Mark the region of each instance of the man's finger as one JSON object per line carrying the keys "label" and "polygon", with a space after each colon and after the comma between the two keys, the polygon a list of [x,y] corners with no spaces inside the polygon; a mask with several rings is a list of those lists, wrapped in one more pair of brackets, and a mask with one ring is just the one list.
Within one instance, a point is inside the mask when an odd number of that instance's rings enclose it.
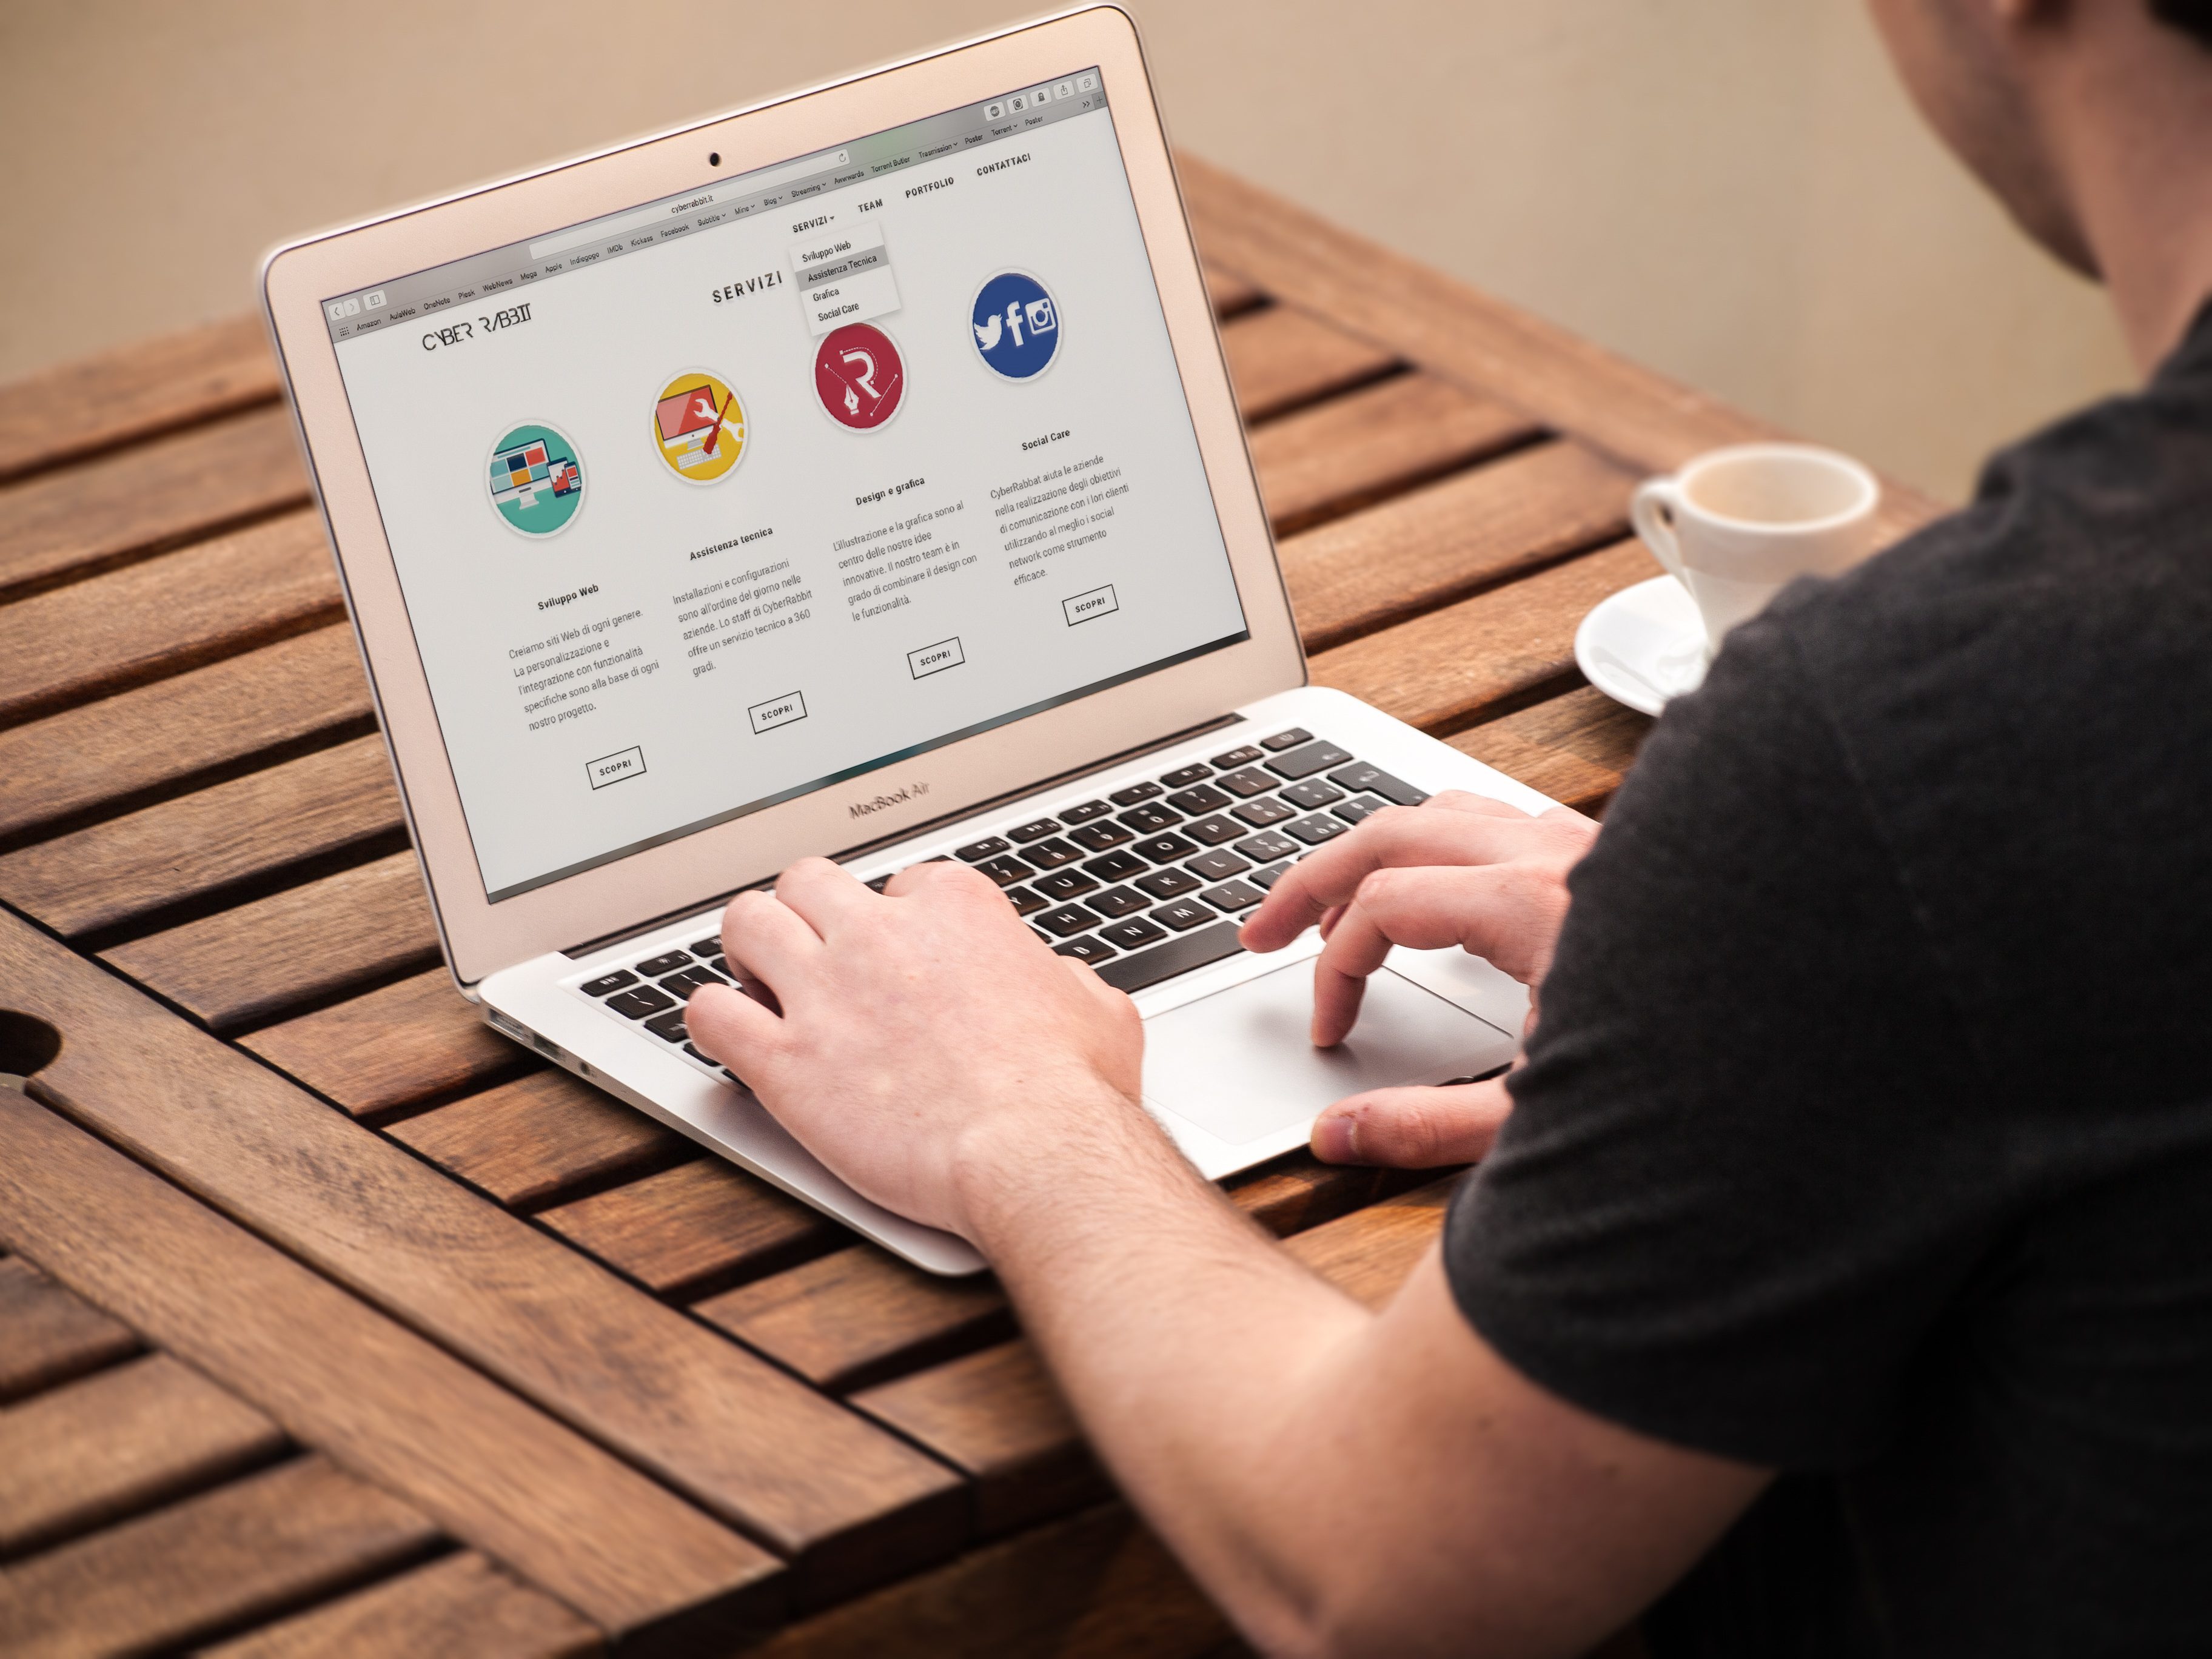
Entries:
{"label": "man's finger", "polygon": [[1464,790],[1446,790],[1431,796],[1421,805],[1427,808],[1509,818],[1527,818],[1532,815],[1506,801]]}
{"label": "man's finger", "polygon": [[695,991],[685,1004],[685,1025],[695,1045],[742,1079],[752,1079],[765,1077],[785,1033],[781,1020],[745,994],[728,986],[706,985]]}
{"label": "man's finger", "polygon": [[823,947],[822,939],[805,921],[775,896],[755,889],[738,894],[726,908],[720,933],[729,965],[740,979],[762,982],[781,1000],[787,1003],[789,993],[810,974]]}
{"label": "man's finger", "polygon": [[829,938],[832,929],[858,913],[864,913],[879,902],[878,897],[847,870],[825,858],[803,858],[787,868],[778,878],[775,893],[781,902],[805,921],[820,938]]}
{"label": "man's finger", "polygon": [[1512,1104],[1500,1078],[1480,1082],[1437,1087],[1409,1087],[1380,1090],[1351,1097],[1326,1109],[1316,1120],[1310,1138],[1313,1152],[1323,1162],[1416,1169],[1443,1167],[1475,1162],[1487,1154]]}

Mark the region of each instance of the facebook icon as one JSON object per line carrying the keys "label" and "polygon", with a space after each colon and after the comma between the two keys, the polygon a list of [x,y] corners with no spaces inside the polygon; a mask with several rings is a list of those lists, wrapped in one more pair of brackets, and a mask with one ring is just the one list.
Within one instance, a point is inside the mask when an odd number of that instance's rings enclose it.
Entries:
{"label": "facebook icon", "polygon": [[1024,381],[1039,374],[1054,361],[1060,338],[1060,325],[1055,301],[1038,280],[1018,270],[996,274],[983,284],[974,302],[971,320],[976,346],[985,365],[1004,378]]}

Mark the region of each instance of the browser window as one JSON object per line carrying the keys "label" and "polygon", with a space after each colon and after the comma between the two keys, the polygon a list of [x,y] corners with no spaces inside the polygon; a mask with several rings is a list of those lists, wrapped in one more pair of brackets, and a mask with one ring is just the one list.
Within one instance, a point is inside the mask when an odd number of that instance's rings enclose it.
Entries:
{"label": "browser window", "polygon": [[1249,637],[1097,70],[1091,69],[749,175],[325,302],[325,313],[488,896],[493,902]]}

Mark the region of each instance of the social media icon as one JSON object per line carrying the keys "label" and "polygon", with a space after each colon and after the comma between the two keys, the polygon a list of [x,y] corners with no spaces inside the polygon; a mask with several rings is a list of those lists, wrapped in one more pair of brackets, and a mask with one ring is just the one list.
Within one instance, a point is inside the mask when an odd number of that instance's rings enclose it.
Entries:
{"label": "social media icon", "polygon": [[987,367],[1009,380],[1030,380],[1054,361],[1061,331],[1055,299],[1038,279],[1023,271],[1004,271],[990,278],[980,288],[971,311],[971,328],[978,352]]}
{"label": "social media icon", "polygon": [[860,432],[877,428],[890,420],[903,401],[903,357],[887,333],[870,324],[850,324],[830,331],[817,349],[815,368],[817,392],[827,413],[842,425]]}

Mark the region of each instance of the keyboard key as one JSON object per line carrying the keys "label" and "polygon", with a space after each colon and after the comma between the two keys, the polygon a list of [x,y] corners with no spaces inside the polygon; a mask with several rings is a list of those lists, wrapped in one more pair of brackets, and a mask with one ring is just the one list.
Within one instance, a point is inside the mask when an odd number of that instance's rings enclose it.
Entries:
{"label": "keyboard key", "polygon": [[1173,899],[1198,890],[1205,884],[1180,869],[1169,868],[1158,871],[1138,880],[1133,885],[1158,900]]}
{"label": "keyboard key", "polygon": [[1024,848],[1023,855],[1029,862],[1041,869],[1054,869],[1078,860],[1084,856],[1084,853],[1063,840],[1055,837],[1037,842]]}
{"label": "keyboard key", "polygon": [[1236,954],[1241,951],[1236,924],[1222,921],[1213,927],[1185,933],[1152,949],[1109,963],[1099,970],[1102,979],[1128,994]]}
{"label": "keyboard key", "polygon": [[1099,884],[1091,878],[1077,871],[1060,871],[1038,878],[1032,884],[1035,890],[1055,902],[1069,900],[1096,889]]}
{"label": "keyboard key", "polygon": [[1000,856],[988,859],[974,866],[1002,888],[1026,880],[1035,873],[1031,867],[1019,860],[1008,856]]}
{"label": "keyboard key", "polygon": [[1016,886],[1002,890],[1002,895],[1015,907],[1018,915],[1027,916],[1045,908],[1047,902],[1026,887]]}
{"label": "keyboard key", "polygon": [[1148,867],[1143,860],[1125,850],[1117,850],[1085,862],[1083,866],[1085,871],[1103,881],[1115,882],[1141,872]]}
{"label": "keyboard key", "polygon": [[1183,867],[1208,880],[1218,881],[1242,873],[1251,867],[1248,862],[1229,851],[1218,848],[1187,860]]}
{"label": "keyboard key", "polygon": [[1294,856],[1300,849],[1298,845],[1275,830],[1266,830],[1236,844],[1236,851],[1256,863],[1268,863]]}
{"label": "keyboard key", "polygon": [[1061,821],[1069,825],[1085,823],[1106,815],[1111,809],[1105,801],[1094,799],[1063,810],[1060,815]]}
{"label": "keyboard key", "polygon": [[1118,919],[1148,908],[1153,901],[1125,886],[1117,886],[1091,896],[1086,902],[1087,907],[1110,919]]}
{"label": "keyboard key", "polygon": [[1330,780],[1351,793],[1370,792],[1392,804],[1415,806],[1428,799],[1427,793],[1394,776],[1364,763],[1357,762],[1329,775]]}
{"label": "keyboard key", "polygon": [[1324,813],[1315,813],[1285,824],[1281,832],[1309,846],[1317,845],[1347,831],[1349,827],[1339,819]]}
{"label": "keyboard key", "polygon": [[1322,740],[1279,755],[1267,763],[1268,769],[1286,779],[1297,780],[1352,761],[1353,757],[1348,752]]}
{"label": "keyboard key", "polygon": [[1155,864],[1166,863],[1179,860],[1199,851],[1198,845],[1181,836],[1165,832],[1135,842],[1133,850]]}
{"label": "keyboard key", "polygon": [[1231,798],[1210,785],[1199,785],[1176,793],[1167,799],[1166,805],[1188,816],[1201,816],[1229,805]]}
{"label": "keyboard key", "polygon": [[1215,815],[1182,826],[1182,832],[1208,847],[1238,838],[1249,833],[1248,826],[1224,817]]}
{"label": "keyboard key", "polygon": [[1006,831],[1009,838],[1017,844],[1026,843],[1057,831],[1061,826],[1057,820],[1048,817],[1031,821]]}
{"label": "keyboard key", "polygon": [[1010,843],[1002,837],[992,836],[954,848],[954,856],[963,861],[976,864],[1009,850]]}
{"label": "keyboard key", "polygon": [[1308,778],[1282,788],[1279,799],[1309,811],[1326,806],[1344,798],[1344,793],[1328,782],[1317,778]]}
{"label": "keyboard key", "polygon": [[693,1044],[688,1042],[684,1044],[684,1053],[689,1057],[722,1072],[726,1076],[731,1074],[715,1060],[706,1055]]}
{"label": "keyboard key", "polygon": [[1211,763],[1214,768],[1224,771],[1245,766],[1261,758],[1263,751],[1251,745],[1244,745],[1213,757]]}
{"label": "keyboard key", "polygon": [[1181,822],[1181,815],[1157,803],[1143,805],[1117,815],[1117,822],[1138,835],[1144,835],[1164,829]]}
{"label": "keyboard key", "polygon": [[1121,922],[1101,930],[1099,936],[1122,951],[1133,951],[1170,937],[1167,931],[1148,921],[1141,918]]}
{"label": "keyboard key", "polygon": [[884,893],[894,872],[868,880],[864,885],[879,895]]}
{"label": "keyboard key", "polygon": [[1149,781],[1145,781],[1118,791],[1111,792],[1109,798],[1115,805],[1127,807],[1160,796],[1164,792],[1158,785]]}
{"label": "keyboard key", "polygon": [[1332,813],[1348,823],[1355,825],[1384,808],[1387,803],[1373,795],[1364,795],[1335,806]]}
{"label": "keyboard key", "polygon": [[713,936],[693,943],[689,948],[694,955],[702,959],[720,956],[724,952],[720,936]]}
{"label": "keyboard key", "polygon": [[1112,947],[1101,942],[1099,938],[1092,936],[1072,939],[1054,945],[1055,953],[1087,963],[1095,963],[1115,956],[1115,952]]}
{"label": "keyboard key", "polygon": [[642,1019],[676,1006],[674,1000],[653,987],[642,986],[609,997],[606,1006],[630,1019]]}
{"label": "keyboard key", "polygon": [[1245,879],[1263,890],[1270,890],[1276,881],[1290,866],[1289,861],[1282,861],[1251,872]]}
{"label": "keyboard key", "polygon": [[1091,851],[1099,852],[1124,844],[1133,838],[1130,832],[1113,822],[1100,822],[1085,824],[1068,832],[1068,839]]}
{"label": "keyboard key", "polygon": [[655,978],[691,963],[694,958],[687,952],[679,950],[667,952],[635,963],[635,970],[643,976]]}
{"label": "keyboard key", "polygon": [[1261,902],[1264,897],[1264,892],[1243,879],[1224,883],[1207,890],[1198,896],[1201,900],[1220,910],[1231,913],[1244,910]]}
{"label": "keyboard key", "polygon": [[1237,796],[1247,798],[1268,793],[1277,787],[1279,780],[1259,769],[1247,768],[1218,777],[1213,781],[1220,787]]}
{"label": "keyboard key", "polygon": [[1087,910],[1079,906],[1069,904],[1042,913],[1034,918],[1034,925],[1045,930],[1056,938],[1064,939],[1085,932],[1094,926],[1098,919]]}
{"label": "keyboard key", "polygon": [[1179,932],[1184,932],[1212,921],[1214,914],[1212,910],[1191,899],[1183,898],[1158,907],[1149,914],[1149,919]]}
{"label": "keyboard key", "polygon": [[705,985],[727,983],[723,976],[702,965],[696,965],[659,981],[661,988],[679,999],[687,999],[691,992]]}
{"label": "keyboard key", "polygon": [[602,997],[638,982],[637,976],[626,969],[617,969],[611,973],[582,982],[578,988],[586,994],[594,997]]}
{"label": "keyboard key", "polygon": [[678,1009],[649,1018],[644,1022],[644,1029],[665,1041],[673,1044],[682,1044],[689,1041],[683,1010]]}
{"label": "keyboard key", "polygon": [[1268,751],[1278,752],[1311,741],[1313,734],[1303,728],[1292,728],[1261,740],[1261,746]]}
{"label": "keyboard key", "polygon": [[1181,789],[1201,781],[1210,775],[1210,769],[1203,763],[1194,763],[1161,775],[1158,781],[1164,787],[1170,790]]}
{"label": "keyboard key", "polygon": [[1265,828],[1297,816],[1297,811],[1273,797],[1243,802],[1233,809],[1235,815],[1254,827]]}

